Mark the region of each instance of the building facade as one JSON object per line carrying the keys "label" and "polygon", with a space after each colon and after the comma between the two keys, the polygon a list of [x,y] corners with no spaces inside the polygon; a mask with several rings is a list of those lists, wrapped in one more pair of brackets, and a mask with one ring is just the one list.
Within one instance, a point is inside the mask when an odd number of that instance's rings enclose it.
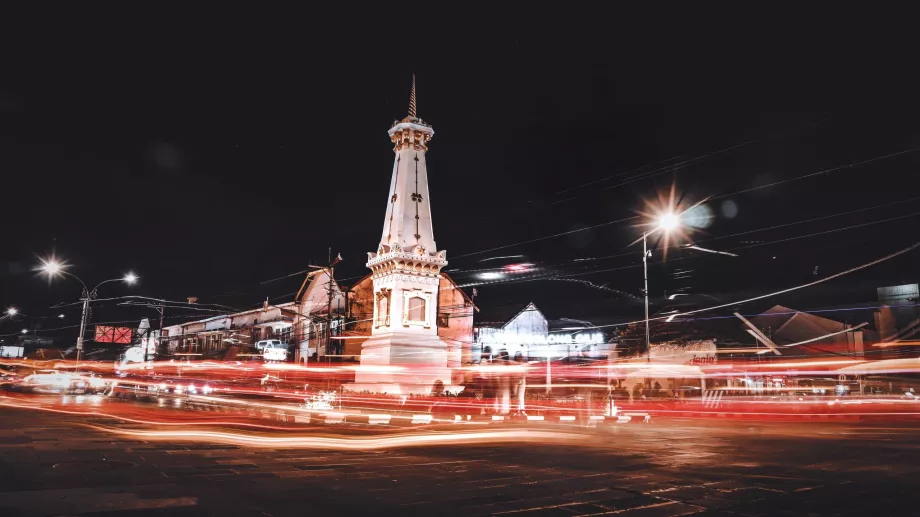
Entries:
{"label": "building facade", "polygon": [[578,357],[599,359],[613,356],[615,352],[615,345],[610,343],[606,334],[588,322],[570,319],[548,320],[545,316],[532,302],[507,321],[500,323],[485,323],[476,325],[475,345],[470,355],[478,355],[480,361],[488,362],[497,359],[521,361],[544,360],[553,360]]}
{"label": "building facade", "polygon": [[[319,269],[308,274],[294,301],[278,304],[271,304],[266,301],[258,308],[165,327],[161,341],[161,353],[191,357],[228,359],[241,354],[254,353],[254,346],[259,340],[278,339],[292,348],[289,359],[301,362],[324,357],[330,349],[330,334],[340,333],[344,322],[345,312],[345,296],[326,269]],[[328,303],[331,283],[332,304]]]}

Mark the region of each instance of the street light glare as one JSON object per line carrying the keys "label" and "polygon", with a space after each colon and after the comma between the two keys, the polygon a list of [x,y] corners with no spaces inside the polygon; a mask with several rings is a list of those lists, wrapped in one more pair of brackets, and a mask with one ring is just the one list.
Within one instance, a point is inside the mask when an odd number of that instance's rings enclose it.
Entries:
{"label": "street light glare", "polygon": [[665,231],[670,231],[676,229],[680,224],[680,216],[672,212],[668,212],[659,216],[658,221],[658,228]]}
{"label": "street light glare", "polygon": [[15,307],[11,307],[6,310],[7,315],[12,316],[16,315],[18,313],[18,309],[14,308]]}
{"label": "street light glare", "polygon": [[123,279],[127,284],[131,285],[135,283],[138,279],[138,277],[133,273],[129,273],[125,275]]}
{"label": "street light glare", "polygon": [[43,261],[42,270],[51,276],[53,276],[61,272],[64,266],[56,260],[52,259],[47,261]]}
{"label": "street light glare", "polygon": [[22,329],[21,333],[23,334],[27,334],[28,333],[28,329]]}

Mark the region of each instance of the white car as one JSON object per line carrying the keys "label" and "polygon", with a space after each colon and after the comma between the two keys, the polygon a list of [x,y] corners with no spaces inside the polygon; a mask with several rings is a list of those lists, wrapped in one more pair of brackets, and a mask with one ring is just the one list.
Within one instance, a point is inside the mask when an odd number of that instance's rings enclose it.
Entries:
{"label": "white car", "polygon": [[288,356],[288,345],[276,340],[276,342],[267,345],[261,349],[264,361],[286,361]]}

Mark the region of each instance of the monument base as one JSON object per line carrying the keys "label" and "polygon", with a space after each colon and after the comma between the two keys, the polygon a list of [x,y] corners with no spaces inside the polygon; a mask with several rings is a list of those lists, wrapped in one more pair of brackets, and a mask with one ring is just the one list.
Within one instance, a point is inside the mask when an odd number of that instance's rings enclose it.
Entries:
{"label": "monument base", "polygon": [[390,333],[373,336],[363,343],[359,368],[354,383],[344,385],[343,390],[351,392],[366,392],[408,395],[428,395],[439,390],[456,394],[463,390],[463,386],[453,384],[451,371],[447,366],[447,354],[448,344],[436,336],[405,332],[407,333]]}

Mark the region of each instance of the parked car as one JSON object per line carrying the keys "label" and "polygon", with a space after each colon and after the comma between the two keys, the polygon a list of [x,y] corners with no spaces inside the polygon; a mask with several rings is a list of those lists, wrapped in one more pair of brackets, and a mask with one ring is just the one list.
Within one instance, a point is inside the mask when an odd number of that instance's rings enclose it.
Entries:
{"label": "parked car", "polygon": [[271,343],[266,345],[262,350],[261,349],[264,361],[286,361],[289,353],[289,348],[287,344],[279,342],[275,343]]}

